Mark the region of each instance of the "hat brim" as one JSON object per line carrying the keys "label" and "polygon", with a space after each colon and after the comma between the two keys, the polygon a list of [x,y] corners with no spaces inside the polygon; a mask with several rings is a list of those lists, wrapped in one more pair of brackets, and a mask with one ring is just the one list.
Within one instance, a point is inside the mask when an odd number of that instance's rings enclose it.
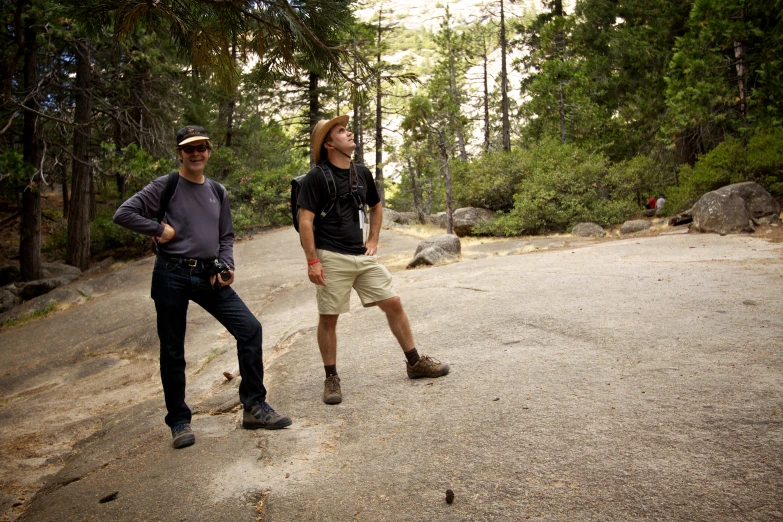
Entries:
{"label": "hat brim", "polygon": [[209,137],[205,136],[195,136],[186,139],[179,143],[178,146],[182,146],[189,143],[196,141],[209,141]]}
{"label": "hat brim", "polygon": [[311,150],[314,162],[317,166],[323,158],[320,157],[323,143],[326,137],[334,126],[339,124],[347,127],[349,120],[349,116],[345,115],[341,115],[330,120],[322,120],[317,123],[313,131],[311,138]]}

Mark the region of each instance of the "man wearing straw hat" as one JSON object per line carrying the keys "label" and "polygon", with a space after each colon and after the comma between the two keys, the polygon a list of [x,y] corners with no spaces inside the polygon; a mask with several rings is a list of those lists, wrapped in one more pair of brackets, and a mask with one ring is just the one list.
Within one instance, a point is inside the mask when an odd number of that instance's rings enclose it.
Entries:
{"label": "man wearing straw hat", "polygon": [[266,401],[266,390],[263,384],[262,326],[230,285],[234,282],[234,264],[233,253],[234,233],[227,192],[222,185],[205,177],[204,172],[212,147],[204,127],[192,125],[180,129],[176,136],[180,170],[154,180],[118,208],[113,218],[114,222],[133,231],[154,237],[157,243],[157,254],[152,279],[151,296],[155,303],[157,315],[157,330],[160,342],[160,371],[167,411],[165,422],[171,428],[173,448],[182,448],[192,445],[196,440],[191,428],[191,411],[185,402],[186,383],[184,342],[189,301],[195,302],[216,318],[235,337],[242,380],[239,387],[239,397],[244,407],[242,426],[247,429],[280,429],[292,424],[291,419],[275,412]]}
{"label": "man wearing straw hat", "polygon": [[[366,167],[353,163],[351,159],[356,146],[348,128],[348,116],[341,116],[328,120],[321,120],[314,127],[311,137],[311,149],[315,165],[302,180],[298,197],[300,238],[307,260],[308,277],[316,286],[319,319],[317,338],[326,374],[323,396],[325,404],[342,403],[342,392],[336,366],[337,343],[336,328],[339,315],[349,312],[351,287],[356,290],[364,307],[378,306],[386,315],[391,330],[404,352],[408,378],[441,377],[448,373],[449,365],[417,352],[409,323],[400,299],[392,288],[391,274],[376,258],[383,211],[378,193],[370,172]],[[369,224],[365,214],[365,206],[369,207]]]}

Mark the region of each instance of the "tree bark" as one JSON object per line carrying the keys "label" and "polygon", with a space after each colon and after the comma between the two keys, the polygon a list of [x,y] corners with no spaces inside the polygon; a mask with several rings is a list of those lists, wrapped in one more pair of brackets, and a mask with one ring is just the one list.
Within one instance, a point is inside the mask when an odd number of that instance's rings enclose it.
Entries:
{"label": "tree bark", "polygon": [[414,206],[418,220],[421,224],[425,224],[425,219],[422,204],[421,186],[418,180],[418,173],[413,164],[410,158],[407,158],[407,164],[409,173],[411,180],[411,186],[413,197]]}
{"label": "tree bark", "polygon": [[482,57],[483,75],[483,83],[484,95],[483,99],[484,119],[484,148],[485,152],[489,152],[490,148],[490,131],[489,108],[488,74],[488,50],[485,43]]}
{"label": "tree bark", "polygon": [[453,101],[457,110],[455,126],[458,144],[458,148],[461,161],[467,161],[467,156],[461,118],[461,105],[456,81],[455,60],[453,44],[450,31],[447,35],[448,41],[449,63],[449,72],[450,88]]}
{"label": "tree bark", "polygon": [[503,150],[510,151],[511,147],[510,140],[509,102],[508,95],[507,64],[507,45],[505,25],[504,0],[500,0],[500,34],[501,56],[501,101],[502,123],[502,136]]}
{"label": "tree bark", "polygon": [[[68,233],[66,253],[66,262],[83,270],[89,269],[90,255],[90,209],[92,185],[90,171],[90,128],[86,126],[74,127],[72,175],[72,191],[68,220]],[[91,45],[87,38],[79,38],[75,44],[77,65],[75,103],[75,124],[85,125],[91,122]]]}
{"label": "tree bark", "polygon": [[[320,109],[319,93],[318,89],[319,75],[311,71],[308,75],[309,79],[308,94],[309,105],[308,108],[308,119],[310,135],[312,135],[312,131],[319,120],[321,110]],[[314,159],[312,150],[311,149],[310,158],[311,167],[314,165]]]}
{"label": "tree bark", "polygon": [[744,47],[742,41],[734,41],[734,51],[736,62],[736,67],[739,92],[741,114],[746,120],[748,116],[746,100],[747,95],[747,91],[745,75],[744,56]]}
{"label": "tree bark", "polygon": [[452,193],[452,183],[450,171],[450,161],[447,143],[446,144],[445,136],[442,132],[438,132],[439,147],[443,164],[445,178],[446,198],[446,229],[448,234],[453,234]]}
{"label": "tree bark", "polygon": [[[41,217],[40,194],[39,190],[41,153],[36,125],[37,117],[35,113],[25,110],[23,120],[23,161],[36,171],[31,177],[30,183],[25,187],[22,196],[22,205],[20,229],[20,264],[21,280],[27,281],[41,278],[41,264],[40,253],[41,239],[40,235],[41,225]],[[36,21],[30,16],[26,22],[24,30],[24,67],[23,72],[25,93],[28,94],[37,88],[37,36]],[[39,110],[38,96],[34,95],[25,106],[34,111]]]}
{"label": "tree bark", "polygon": [[[232,147],[232,141],[234,121],[234,116],[237,92],[237,88],[235,87],[231,97],[227,103],[227,117],[225,141],[225,147]],[[236,57],[237,53],[236,48],[236,42],[232,42],[232,64],[236,67]]]}
{"label": "tree bark", "polygon": [[[362,103],[360,90],[358,85],[352,85],[353,101],[353,135],[356,146],[355,155],[355,162],[364,164],[363,149],[363,133],[361,107]],[[354,78],[358,77],[358,64],[356,40],[354,39],[353,43],[354,51],[354,57],[353,70]]]}
{"label": "tree bark", "polygon": [[375,181],[381,204],[385,207],[385,191],[382,165],[383,157],[383,136],[382,113],[382,96],[381,73],[381,62],[382,58],[381,51],[382,29],[382,7],[379,12],[377,41],[378,51],[377,55],[376,80],[376,132],[375,155]]}

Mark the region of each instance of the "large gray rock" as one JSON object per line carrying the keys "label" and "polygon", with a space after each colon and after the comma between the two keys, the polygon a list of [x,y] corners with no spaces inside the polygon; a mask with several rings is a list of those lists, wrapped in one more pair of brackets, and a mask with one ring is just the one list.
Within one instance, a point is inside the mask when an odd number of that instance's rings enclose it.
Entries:
{"label": "large gray rock", "polygon": [[62,276],[72,276],[79,277],[82,271],[78,268],[70,265],[59,263],[51,263],[43,262],[41,266],[44,278],[56,278]]}
{"label": "large gray rock", "polygon": [[744,200],[752,218],[756,219],[770,216],[774,216],[774,219],[778,219],[780,212],[780,206],[776,200],[762,187],[754,182],[750,181],[729,185],[712,192],[720,194],[735,194]]}
{"label": "large gray rock", "polygon": [[420,242],[414,254],[417,255],[424,249],[435,246],[441,249],[447,253],[456,256],[461,253],[461,241],[456,235],[450,234],[440,234],[442,235],[433,236]]}
{"label": "large gray rock", "polygon": [[62,276],[36,280],[25,283],[19,287],[19,295],[23,300],[28,300],[47,293],[58,287],[68,283],[78,278],[76,275],[62,275]]}
{"label": "large gray rock", "polygon": [[413,225],[419,223],[418,216],[416,212],[399,212],[399,223],[405,225]]}
{"label": "large gray rock", "polygon": [[716,233],[723,235],[734,233],[752,232],[751,219],[752,215],[748,208],[747,202],[738,193],[729,191],[714,191],[704,194],[691,210],[693,219],[691,229],[699,232]]}
{"label": "large gray rock", "polygon": [[0,267],[0,286],[5,286],[11,283],[15,282],[19,280],[21,275],[19,267],[12,265]]}
{"label": "large gray rock", "polygon": [[470,235],[477,224],[485,222],[491,222],[495,220],[496,216],[494,212],[486,209],[471,207],[466,207],[455,210],[453,214],[453,232],[459,236],[463,236]]}
{"label": "large gray rock", "polygon": [[0,289],[0,314],[12,308],[22,302],[17,296],[5,289]]}
{"label": "large gray rock", "polygon": [[605,230],[599,225],[595,223],[587,222],[589,223],[580,223],[573,227],[572,232],[573,235],[581,237],[604,237],[606,234]]}
{"label": "large gray rock", "polygon": [[425,265],[431,266],[446,261],[452,260],[456,258],[456,256],[445,251],[441,248],[437,246],[430,246],[420,251],[418,251],[413,260],[408,264],[407,268],[414,268],[418,266]]}
{"label": "large gray rock", "polygon": [[400,213],[392,209],[384,207],[383,210],[383,224],[392,223],[399,223],[400,217]]}
{"label": "large gray rock", "polygon": [[631,220],[623,223],[619,232],[624,235],[637,232],[643,231],[649,229],[651,225],[649,221],[645,220]]}
{"label": "large gray rock", "polygon": [[20,250],[18,246],[11,246],[6,249],[3,254],[6,258],[14,260],[19,259],[20,255]]}
{"label": "large gray rock", "polygon": [[429,217],[433,225],[437,226],[441,228],[447,228],[447,223],[446,212],[439,212],[434,215],[430,215]]}

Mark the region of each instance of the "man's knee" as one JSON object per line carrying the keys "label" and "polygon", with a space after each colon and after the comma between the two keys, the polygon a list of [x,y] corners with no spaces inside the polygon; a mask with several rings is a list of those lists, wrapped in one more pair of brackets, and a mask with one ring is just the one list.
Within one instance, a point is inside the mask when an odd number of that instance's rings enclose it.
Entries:
{"label": "man's knee", "polygon": [[402,302],[399,296],[393,297],[376,303],[382,311],[388,314],[392,314],[392,315],[401,313],[403,310]]}
{"label": "man's knee", "polygon": [[320,314],[319,317],[319,327],[323,328],[327,330],[335,330],[339,315],[328,315]]}

